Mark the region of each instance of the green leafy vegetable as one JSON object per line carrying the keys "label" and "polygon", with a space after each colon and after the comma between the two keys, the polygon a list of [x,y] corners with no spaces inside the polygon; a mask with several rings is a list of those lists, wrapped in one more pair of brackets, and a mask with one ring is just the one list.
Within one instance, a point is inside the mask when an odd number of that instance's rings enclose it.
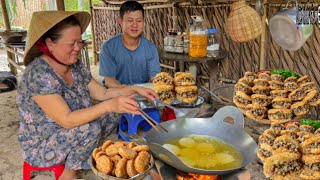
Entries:
{"label": "green leafy vegetable", "polygon": [[315,128],[316,129],[320,128],[320,120],[315,120],[307,119],[303,119],[300,121],[300,125],[309,125]]}
{"label": "green leafy vegetable", "polygon": [[293,77],[301,78],[300,77],[297,73],[296,73],[289,70],[279,69],[275,69],[271,71],[271,74],[279,74],[284,77],[286,78],[294,76]]}
{"label": "green leafy vegetable", "polygon": [[271,71],[271,74],[279,74],[285,70],[283,69],[275,69]]}

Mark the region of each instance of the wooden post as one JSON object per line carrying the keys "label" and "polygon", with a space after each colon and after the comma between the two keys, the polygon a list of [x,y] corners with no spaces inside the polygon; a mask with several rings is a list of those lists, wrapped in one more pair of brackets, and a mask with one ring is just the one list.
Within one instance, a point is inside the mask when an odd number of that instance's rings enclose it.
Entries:
{"label": "wooden post", "polygon": [[[10,62],[11,59],[15,64],[16,62],[14,54],[8,51],[6,51],[7,57],[7,61]],[[9,63],[9,64],[10,72],[14,74],[17,74],[17,68],[13,65],[11,64],[13,63]],[[6,47],[7,48],[8,48],[7,44]]]}
{"label": "wooden post", "polygon": [[266,3],[267,5],[267,0],[264,0],[263,3],[263,9],[262,26],[261,42],[260,47],[260,61],[259,70],[262,70],[266,69],[265,58],[265,44],[266,28],[266,19],[267,15],[266,8],[267,10]]}
{"label": "wooden post", "polygon": [[0,0],[1,2],[2,11],[4,22],[5,27],[6,31],[10,31],[11,28],[9,19],[6,6],[5,1],[6,0]]}
{"label": "wooden post", "polygon": [[219,70],[218,61],[208,61],[208,66],[210,67],[209,78],[210,76],[209,84],[209,88],[211,92],[214,88],[216,88],[219,82],[218,78],[219,72]]}
{"label": "wooden post", "polygon": [[57,10],[60,10],[65,11],[65,9],[64,0],[56,0]]}
{"label": "wooden post", "polygon": [[93,15],[93,11],[92,0],[89,0],[89,5],[91,17],[91,26],[92,42],[92,49],[93,57],[94,65],[98,64],[97,63],[97,57],[96,57],[97,55],[95,49],[96,47],[95,40],[94,25],[95,21]]}
{"label": "wooden post", "polygon": [[177,11],[177,7],[175,6],[173,6],[173,14],[172,18],[173,22],[173,27],[172,28],[177,31],[179,31],[178,28],[178,20]]}
{"label": "wooden post", "polygon": [[[5,2],[5,0],[0,0],[1,1],[1,5],[3,17],[5,27],[5,31],[8,33],[10,33],[11,28],[9,19],[7,9]],[[14,55],[11,52],[7,51],[6,50],[8,64],[9,64],[10,72],[14,73],[12,74],[17,74],[17,70],[15,66],[14,66],[10,63],[9,63],[9,59],[14,59]],[[7,46],[9,45],[5,44],[6,47],[9,47]]]}

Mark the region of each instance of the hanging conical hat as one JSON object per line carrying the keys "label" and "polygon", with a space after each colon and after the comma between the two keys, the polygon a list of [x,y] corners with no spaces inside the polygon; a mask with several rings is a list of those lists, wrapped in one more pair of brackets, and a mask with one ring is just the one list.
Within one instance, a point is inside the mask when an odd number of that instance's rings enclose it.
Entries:
{"label": "hanging conical hat", "polygon": [[25,47],[24,65],[28,65],[34,58],[40,56],[42,53],[38,48],[34,46],[34,45],[42,35],[43,35],[52,27],[66,18],[73,15],[79,22],[80,24],[82,33],[85,31],[90,22],[91,17],[89,13],[81,11],[40,11],[38,12],[34,12],[32,15],[31,23],[30,23],[27,35],[26,48]]}

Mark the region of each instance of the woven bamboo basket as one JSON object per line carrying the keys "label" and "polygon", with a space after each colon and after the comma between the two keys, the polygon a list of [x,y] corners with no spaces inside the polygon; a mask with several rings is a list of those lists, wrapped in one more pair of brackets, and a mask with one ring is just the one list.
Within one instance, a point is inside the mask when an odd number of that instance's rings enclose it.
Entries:
{"label": "woven bamboo basket", "polygon": [[236,42],[245,42],[250,41],[258,37],[262,32],[262,25],[260,17],[256,11],[245,3],[245,0],[241,0],[237,2],[236,2],[231,5],[231,12],[227,20],[227,26],[228,32],[232,40]]}

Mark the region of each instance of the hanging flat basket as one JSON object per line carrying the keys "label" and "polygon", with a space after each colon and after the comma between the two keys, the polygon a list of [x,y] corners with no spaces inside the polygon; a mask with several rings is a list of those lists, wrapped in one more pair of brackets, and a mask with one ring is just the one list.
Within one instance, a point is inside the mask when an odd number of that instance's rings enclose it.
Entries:
{"label": "hanging flat basket", "polygon": [[254,9],[247,5],[246,6],[245,0],[241,0],[237,2],[236,2],[231,5],[231,12],[228,17],[227,22],[227,26],[228,32],[232,40],[236,42],[245,42],[250,41],[258,37],[262,32],[262,26],[261,19],[259,15]]}

